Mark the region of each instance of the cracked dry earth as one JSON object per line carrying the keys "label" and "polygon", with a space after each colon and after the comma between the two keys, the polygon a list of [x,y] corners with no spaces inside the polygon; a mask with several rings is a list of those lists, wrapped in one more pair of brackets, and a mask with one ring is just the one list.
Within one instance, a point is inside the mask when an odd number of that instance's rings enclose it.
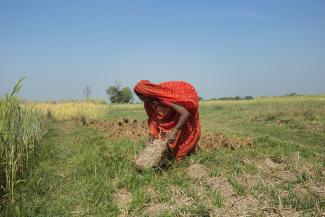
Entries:
{"label": "cracked dry earth", "polygon": [[[204,203],[209,209],[209,216],[213,217],[252,216],[268,216],[289,217],[302,216],[302,213],[294,208],[285,206],[281,201],[288,197],[288,192],[278,187],[286,183],[290,183],[294,186],[293,191],[297,194],[305,195],[311,192],[321,197],[324,197],[324,183],[316,182],[311,179],[302,184],[297,183],[298,174],[287,170],[285,165],[269,158],[266,159],[254,162],[258,168],[261,168],[260,173],[254,174],[244,174],[240,177],[236,177],[235,181],[247,189],[246,194],[239,194],[234,185],[225,175],[217,176],[210,176],[207,168],[201,164],[193,162],[190,166],[183,171],[184,175],[188,178],[190,184],[188,189],[185,190],[178,186],[174,185],[169,186],[167,190],[173,195],[170,201],[166,202],[160,202],[160,193],[150,186],[145,186],[146,193],[150,198],[151,203],[146,206],[141,214],[144,216],[160,216],[166,213],[171,213],[176,216],[193,216],[189,208],[196,206],[200,203]],[[122,214],[121,216],[128,216],[128,206],[132,200],[132,195],[125,189],[119,189],[115,197]],[[279,202],[275,205],[271,200],[269,195],[264,192],[256,192],[255,190],[263,187],[267,189],[273,189]],[[218,205],[213,202],[214,198],[211,197],[211,192],[218,195],[222,202]],[[244,166],[251,162],[246,161],[242,162]],[[324,214],[320,212],[320,217]]]}

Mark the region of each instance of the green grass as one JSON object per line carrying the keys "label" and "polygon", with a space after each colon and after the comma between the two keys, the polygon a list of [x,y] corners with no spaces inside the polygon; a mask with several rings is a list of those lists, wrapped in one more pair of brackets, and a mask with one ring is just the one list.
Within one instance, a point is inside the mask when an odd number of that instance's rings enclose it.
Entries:
{"label": "green grass", "polygon": [[[324,199],[312,193],[305,195],[298,194],[292,189],[299,184],[306,184],[311,178],[307,172],[312,174],[314,180],[324,184],[324,175],[320,172],[325,170],[325,145],[325,97],[288,97],[270,98],[247,101],[220,101],[202,102],[200,107],[202,128],[203,132],[220,132],[230,136],[251,137],[255,146],[251,148],[240,148],[235,150],[219,149],[207,152],[202,150],[163,171],[155,170],[141,172],[137,171],[133,163],[133,159],[140,151],[144,141],[130,141],[126,139],[117,141],[113,138],[108,138],[95,129],[87,127],[81,127],[72,121],[57,122],[53,126],[38,154],[31,164],[31,170],[26,182],[19,184],[17,201],[11,206],[4,208],[0,211],[4,216],[115,216],[119,215],[120,211],[114,201],[114,194],[118,189],[127,188],[132,195],[132,202],[128,209],[129,215],[140,216],[150,203],[167,203],[176,198],[170,190],[170,186],[177,186],[196,202],[193,205],[181,208],[178,214],[183,213],[192,214],[198,216],[208,216],[210,211],[224,205],[225,200],[220,193],[212,191],[207,187],[203,185],[204,198],[209,198],[210,202],[203,200],[197,191],[197,187],[203,184],[199,181],[190,179],[186,174],[186,168],[193,162],[200,163],[206,167],[210,176],[222,176],[227,177],[237,195],[243,197],[251,195],[257,197],[263,196],[269,201],[271,208],[278,209],[279,205],[279,192],[286,190],[289,194],[281,199],[281,206],[293,208],[307,216],[319,216],[325,207]],[[265,178],[265,172],[258,169],[256,163],[268,157],[276,157],[280,159],[288,170],[295,172],[299,178],[296,182],[277,185],[271,188],[262,183],[251,189],[236,180],[236,177],[241,177],[245,174],[259,174]],[[142,105],[110,105],[106,113],[97,118],[102,119],[120,119],[125,118],[141,120],[147,119]],[[154,201],[146,191],[147,186],[153,188],[157,191],[158,199]],[[303,171],[301,166],[308,166],[312,168],[309,172]],[[167,212],[163,216],[175,216],[174,212]],[[248,165],[244,165],[243,160],[252,160]],[[289,120],[284,124],[280,124],[281,120]]]}

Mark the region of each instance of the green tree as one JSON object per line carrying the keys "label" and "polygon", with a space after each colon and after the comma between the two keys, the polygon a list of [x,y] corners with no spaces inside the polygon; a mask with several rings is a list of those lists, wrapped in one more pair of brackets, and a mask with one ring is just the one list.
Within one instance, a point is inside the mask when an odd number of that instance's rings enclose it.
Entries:
{"label": "green tree", "polygon": [[133,101],[133,94],[130,88],[128,87],[124,87],[121,91],[121,102],[124,103],[128,103],[132,101]]}
{"label": "green tree", "polygon": [[111,103],[129,103],[134,100],[133,95],[133,94],[130,88],[128,87],[121,88],[121,86],[120,82],[116,82],[115,86],[109,86],[106,91],[106,92]]}

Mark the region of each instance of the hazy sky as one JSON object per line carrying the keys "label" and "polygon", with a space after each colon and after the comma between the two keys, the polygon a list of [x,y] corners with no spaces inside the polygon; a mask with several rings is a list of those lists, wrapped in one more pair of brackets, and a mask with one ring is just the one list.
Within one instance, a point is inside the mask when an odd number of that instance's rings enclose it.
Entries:
{"label": "hazy sky", "polygon": [[20,0],[0,0],[0,95],[9,91],[19,78],[26,76],[22,96],[26,99],[53,100],[83,98],[83,88],[87,85],[91,86],[93,98],[106,98],[105,89],[117,79],[127,86],[133,87],[138,80],[146,79],[158,82],[169,80],[186,80],[194,84],[200,96],[207,98],[239,95],[243,96],[278,95],[293,92],[305,94],[325,94],[325,0],[240,0],[236,1],[198,0],[117,0],[113,1],[81,0]]}

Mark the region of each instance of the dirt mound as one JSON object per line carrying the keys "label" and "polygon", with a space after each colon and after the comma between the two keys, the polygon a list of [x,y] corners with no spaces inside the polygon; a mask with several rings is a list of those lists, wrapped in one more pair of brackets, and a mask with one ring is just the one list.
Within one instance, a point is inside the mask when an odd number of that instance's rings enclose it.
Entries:
{"label": "dirt mound", "polygon": [[253,144],[251,139],[250,138],[230,137],[226,136],[221,133],[202,133],[198,146],[202,149],[205,150],[212,150],[218,148],[228,148],[232,150],[242,147],[251,147]]}
{"label": "dirt mound", "polygon": [[147,169],[159,166],[163,163],[167,156],[168,152],[167,142],[162,140],[155,139],[152,143],[148,143],[138,156],[135,162],[137,167],[140,169]]}
{"label": "dirt mound", "polygon": [[[111,138],[120,139],[126,138],[134,141],[138,141],[147,138],[149,130],[146,121],[130,120],[126,118],[122,120],[90,120],[86,122],[87,126],[93,127],[99,130],[109,137]],[[221,133],[202,133],[198,146],[204,150],[210,150],[218,148],[228,148],[232,150],[236,149],[240,147],[251,147],[253,144],[251,139],[249,138],[232,137],[226,136]]]}
{"label": "dirt mound", "polygon": [[111,138],[118,139],[122,139],[126,138],[135,141],[139,141],[139,140],[147,138],[148,132],[146,121],[143,121],[139,122],[138,120],[134,119],[135,120],[130,120],[126,118],[125,117],[122,121],[112,120],[89,120],[87,123],[88,126],[93,127],[99,130],[109,137]]}

